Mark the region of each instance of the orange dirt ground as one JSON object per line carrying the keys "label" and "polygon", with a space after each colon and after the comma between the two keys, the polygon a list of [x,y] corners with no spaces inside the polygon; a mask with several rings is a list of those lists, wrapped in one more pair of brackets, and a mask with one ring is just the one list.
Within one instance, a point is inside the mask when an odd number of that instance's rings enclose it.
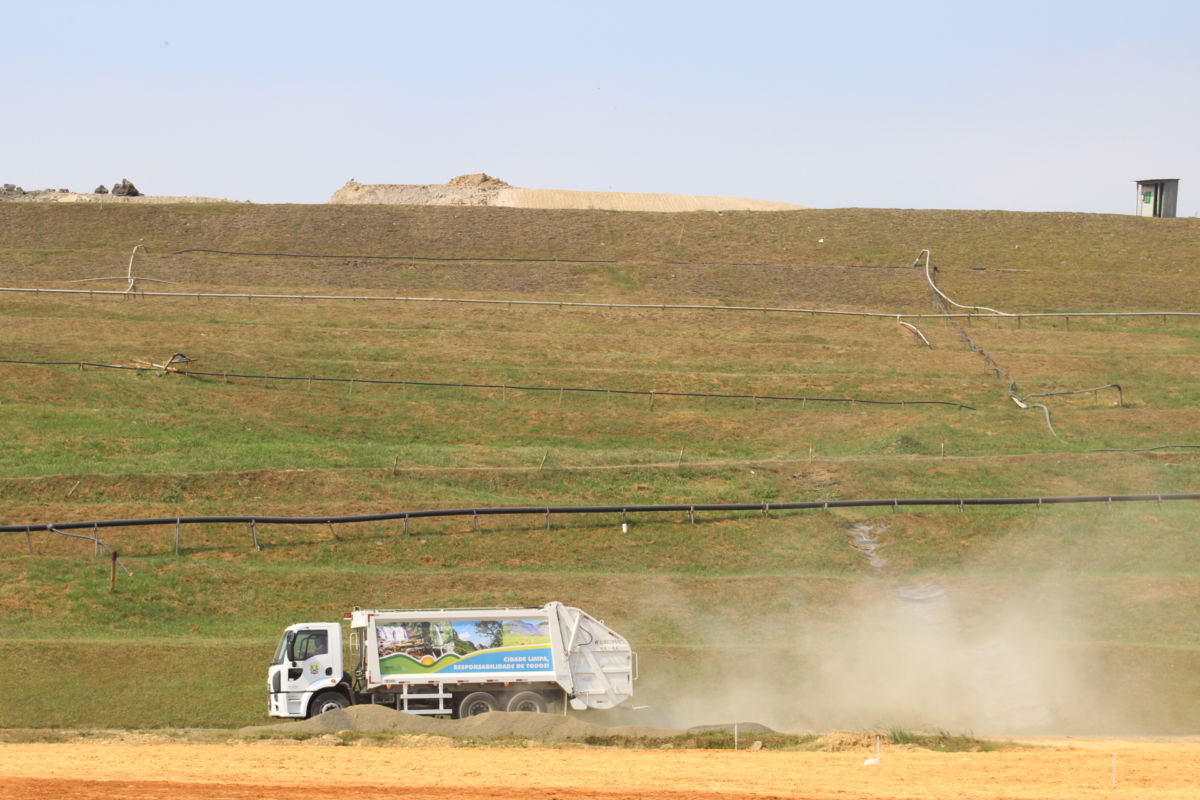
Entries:
{"label": "orange dirt ground", "polygon": [[[294,744],[134,744],[120,743],[0,744],[0,798],[70,798],[74,800],[269,800],[298,797],[367,798],[472,798],[516,800],[651,798],[655,800],[731,800],[735,798],[795,798],[828,800],[914,798],[1005,800],[1110,797],[1147,799],[1200,798],[1200,741],[1069,740],[1042,740],[1029,749],[982,753],[944,753],[884,747],[880,766],[863,766],[870,752],[808,752],[578,749],[572,748],[328,747]],[[1112,790],[1112,753],[1117,753],[1117,791]]]}

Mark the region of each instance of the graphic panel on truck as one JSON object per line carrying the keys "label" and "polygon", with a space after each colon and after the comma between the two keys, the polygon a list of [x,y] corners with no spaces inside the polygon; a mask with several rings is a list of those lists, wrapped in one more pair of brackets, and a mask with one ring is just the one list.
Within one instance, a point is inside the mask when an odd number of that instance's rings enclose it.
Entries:
{"label": "graphic panel on truck", "polygon": [[553,670],[550,632],[547,619],[525,619],[477,620],[453,620],[377,622],[375,627],[380,673],[384,675],[502,673],[548,672]]}

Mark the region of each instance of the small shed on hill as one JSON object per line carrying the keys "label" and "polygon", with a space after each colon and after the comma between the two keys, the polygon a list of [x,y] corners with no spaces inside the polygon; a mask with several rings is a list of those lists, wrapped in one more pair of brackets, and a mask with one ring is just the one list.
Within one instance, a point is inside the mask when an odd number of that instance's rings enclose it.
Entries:
{"label": "small shed on hill", "polygon": [[1137,181],[1138,191],[1138,199],[1135,214],[1144,217],[1176,217],[1176,210],[1179,179],[1143,179]]}

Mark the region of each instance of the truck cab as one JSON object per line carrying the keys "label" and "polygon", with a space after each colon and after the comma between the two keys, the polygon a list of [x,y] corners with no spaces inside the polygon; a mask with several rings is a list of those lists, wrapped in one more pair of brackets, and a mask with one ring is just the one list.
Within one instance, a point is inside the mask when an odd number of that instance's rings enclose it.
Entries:
{"label": "truck cab", "polygon": [[349,682],[344,672],[342,627],[337,623],[299,623],[290,626],[284,631],[268,671],[268,714],[277,717],[305,717],[350,705]]}

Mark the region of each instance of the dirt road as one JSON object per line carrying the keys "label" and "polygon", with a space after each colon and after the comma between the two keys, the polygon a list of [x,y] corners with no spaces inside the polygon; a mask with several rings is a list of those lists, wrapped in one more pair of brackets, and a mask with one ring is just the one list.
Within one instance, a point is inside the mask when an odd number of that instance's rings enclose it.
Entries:
{"label": "dirt road", "polygon": [[[310,744],[132,744],[124,743],[0,744],[0,798],[70,798],[74,800],[268,800],[318,796],[342,798],[421,798],[462,797],[516,800],[651,798],[655,800],[729,800],[736,798],[801,798],[805,800],[968,798],[975,800],[1126,798],[1166,800],[1200,797],[1200,742],[1155,742],[1116,740],[1057,740],[1036,748],[985,753],[942,753],[886,747],[878,766],[863,766],[868,752],[800,752],[612,749],[317,746]],[[1117,753],[1117,792],[1112,791],[1112,753]]]}

